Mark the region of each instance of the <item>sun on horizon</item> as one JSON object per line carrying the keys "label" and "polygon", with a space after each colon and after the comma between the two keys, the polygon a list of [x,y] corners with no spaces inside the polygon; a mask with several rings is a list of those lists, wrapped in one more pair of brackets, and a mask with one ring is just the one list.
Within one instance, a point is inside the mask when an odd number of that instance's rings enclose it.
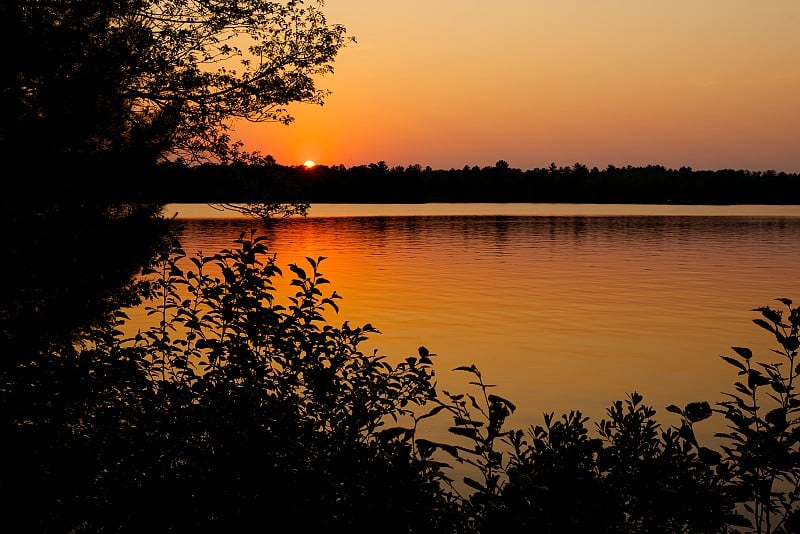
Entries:
{"label": "sun on horizon", "polygon": [[306,160],[302,165],[308,169],[315,167],[316,163],[312,160]]}

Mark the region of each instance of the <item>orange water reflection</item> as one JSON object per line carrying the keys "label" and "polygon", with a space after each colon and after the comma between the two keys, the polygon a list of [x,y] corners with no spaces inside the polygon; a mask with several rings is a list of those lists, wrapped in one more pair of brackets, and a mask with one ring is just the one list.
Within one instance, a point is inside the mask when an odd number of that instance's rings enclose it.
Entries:
{"label": "orange water reflection", "polygon": [[[721,391],[729,389],[735,374],[719,358],[731,345],[750,346],[766,355],[772,341],[749,321],[756,316],[750,310],[783,296],[799,298],[800,267],[793,252],[800,241],[800,218],[751,216],[550,216],[528,217],[504,216],[318,217],[278,221],[265,232],[281,266],[304,261],[304,257],[327,256],[320,269],[344,298],[334,322],[371,323],[382,331],[363,346],[397,358],[413,355],[420,344],[437,353],[439,384],[445,390],[464,391],[469,376],[451,371],[455,366],[476,364],[489,382],[497,384],[496,393],[515,402],[519,408],[510,423],[517,428],[540,422],[542,412],[580,410],[597,422],[609,403],[636,389],[669,422],[664,406],[700,400],[722,401]],[[242,219],[184,219],[183,245],[187,253],[210,253],[231,245],[236,236],[257,226],[253,221]],[[279,286],[285,296],[289,285]]]}

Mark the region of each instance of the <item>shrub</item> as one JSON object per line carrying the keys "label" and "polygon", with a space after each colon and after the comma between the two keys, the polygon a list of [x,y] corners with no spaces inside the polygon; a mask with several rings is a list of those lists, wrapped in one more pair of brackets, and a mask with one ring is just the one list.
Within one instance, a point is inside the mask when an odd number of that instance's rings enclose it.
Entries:
{"label": "shrub", "polygon": [[[121,309],[89,325],[70,343],[45,343],[36,357],[5,362],[0,389],[0,406],[9,462],[0,482],[0,493],[7,522],[21,524],[29,532],[227,532],[286,525],[294,530],[418,532],[734,532],[798,532],[800,479],[800,402],[795,391],[800,310],[783,298],[784,311],[761,307],[755,323],[777,339],[780,362],[759,361],[748,348],[732,347],[735,355],[722,357],[741,377],[721,403],[696,402],[666,408],[680,417],[680,425],[663,429],[639,392],[611,404],[592,437],[583,413],[545,414],[543,423],[524,430],[505,428],[516,405],[497,394],[474,365],[455,368],[469,376],[472,389],[463,393],[437,392],[432,354],[426,347],[394,364],[381,354],[364,354],[358,346],[378,330],[370,325],[331,324],[339,298],[319,269],[326,258],[307,258],[304,265],[289,264],[292,292],[280,303],[274,281],[283,274],[261,236],[240,235],[235,248],[209,256],[188,257],[178,248],[133,286],[146,300],[147,325],[131,334],[129,316]],[[717,413],[729,424],[717,449],[699,444],[693,426]],[[442,415],[450,418],[451,443],[435,442],[418,436],[419,425]],[[454,462],[473,471],[457,481],[450,468]]]}
{"label": "shrub", "polygon": [[324,258],[308,258],[306,266],[290,265],[295,292],[284,306],[276,301],[272,280],[282,274],[260,237],[242,235],[237,248],[207,257],[187,258],[178,250],[150,276],[147,313],[152,325],[126,337],[127,315],[120,310],[101,325],[87,330],[80,343],[49,354],[27,371],[40,378],[4,397],[6,409],[32,397],[39,405],[17,413],[7,409],[9,434],[18,446],[19,468],[2,482],[14,518],[28,513],[29,531],[238,531],[261,525],[290,525],[299,530],[319,529],[348,531],[376,528],[391,532],[447,530],[455,504],[440,488],[441,467],[415,457],[410,432],[387,427],[387,422],[402,421],[435,395],[431,357],[425,354],[391,365],[384,356],[362,353],[357,346],[376,330],[371,325],[334,327],[323,319],[325,312],[336,309],[337,294],[321,292],[328,282],[318,270]]}
{"label": "shrub", "polygon": [[715,409],[725,417],[728,430],[717,435],[724,440],[723,468],[730,497],[740,508],[742,526],[753,528],[755,532],[800,532],[800,410],[800,401],[796,389],[796,383],[800,369],[798,358],[800,319],[800,307],[794,306],[790,299],[779,298],[785,309],[778,309],[767,306],[754,309],[761,316],[753,320],[756,325],[770,333],[778,345],[771,351],[779,357],[757,359],[749,347],[732,347],[734,355],[721,357],[737,370],[738,379],[734,384],[735,392],[726,393],[727,400],[719,403]]}

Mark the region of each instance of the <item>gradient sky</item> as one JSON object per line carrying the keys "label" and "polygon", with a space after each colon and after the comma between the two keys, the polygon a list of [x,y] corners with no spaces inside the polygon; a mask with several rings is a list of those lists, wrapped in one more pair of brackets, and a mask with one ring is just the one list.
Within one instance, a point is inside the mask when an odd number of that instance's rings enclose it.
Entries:
{"label": "gradient sky", "polygon": [[775,170],[800,173],[800,0],[496,0],[407,0],[403,2],[377,2],[373,0],[326,0],[325,9],[329,22],[343,24],[358,41],[341,51],[335,62],[335,74],[319,79],[319,86],[332,91],[323,107],[300,104],[289,107],[297,121],[288,126],[278,124],[238,125],[234,135],[244,140],[247,148],[273,155],[280,164],[297,165],[308,159],[327,165],[342,164],[349,166],[384,161],[391,166],[415,164],[441,169],[491,165],[503,158],[513,167],[527,169],[580,162],[591,167],[659,164],[670,168]]}

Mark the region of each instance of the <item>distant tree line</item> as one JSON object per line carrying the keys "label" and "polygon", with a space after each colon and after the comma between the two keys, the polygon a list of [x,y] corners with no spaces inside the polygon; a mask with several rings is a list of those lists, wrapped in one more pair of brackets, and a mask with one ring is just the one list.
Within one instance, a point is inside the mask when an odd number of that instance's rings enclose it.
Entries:
{"label": "distant tree line", "polygon": [[270,161],[266,164],[235,163],[223,165],[207,164],[190,167],[178,164],[165,164],[136,184],[136,190],[121,193],[128,199],[164,202],[294,202],[317,203],[409,203],[432,202],[568,202],[601,203],[758,204],[800,204],[800,175],[794,173],[724,169],[720,170],[694,170],[688,167],[672,169],[659,165],[593,168],[578,163],[562,167],[554,165],[526,170],[511,167],[502,159],[493,166],[443,170],[417,165],[389,167],[384,161],[351,167],[319,165],[313,168],[286,166]]}
{"label": "distant tree line", "polygon": [[[580,412],[545,417],[544,424],[521,430],[504,426],[515,405],[491,391],[474,365],[457,368],[471,379],[467,393],[437,391],[432,354],[425,348],[392,364],[382,355],[362,353],[360,344],[377,331],[371,326],[332,325],[324,319],[339,299],[319,270],[320,259],[290,266],[292,294],[277,296],[272,281],[282,274],[260,236],[240,237],[237,246],[207,257],[186,257],[159,206],[165,202],[397,202],[438,201],[797,202],[797,176],[773,173],[669,171],[663,168],[590,170],[583,166],[520,171],[501,161],[495,167],[440,171],[419,166],[289,167],[241,150],[227,126],[229,118],[290,122],[284,106],[295,101],[320,103],[325,94],[313,85],[348,40],[342,26],[326,24],[319,1],[261,2],[144,1],[134,2],[9,0],[0,3],[0,40],[12,51],[0,72],[0,155],[9,170],[1,214],[9,235],[0,294],[0,428],[6,460],[0,475],[0,510],[7,530],[29,532],[248,532],[266,529],[337,532],[655,532],[800,532],[800,401],[797,390],[800,308],[785,298],[780,309],[761,307],[755,323],[777,341],[769,360],[738,346],[724,360],[738,376],[724,401],[667,407],[681,419],[678,427],[662,428],[638,392],[613,403],[592,434]],[[715,414],[729,423],[718,450],[699,444],[692,427]],[[448,442],[432,442],[417,435],[417,427],[435,416],[450,421]],[[140,303],[152,321],[131,333],[126,311]],[[474,475],[456,480],[450,466],[469,465]]]}

